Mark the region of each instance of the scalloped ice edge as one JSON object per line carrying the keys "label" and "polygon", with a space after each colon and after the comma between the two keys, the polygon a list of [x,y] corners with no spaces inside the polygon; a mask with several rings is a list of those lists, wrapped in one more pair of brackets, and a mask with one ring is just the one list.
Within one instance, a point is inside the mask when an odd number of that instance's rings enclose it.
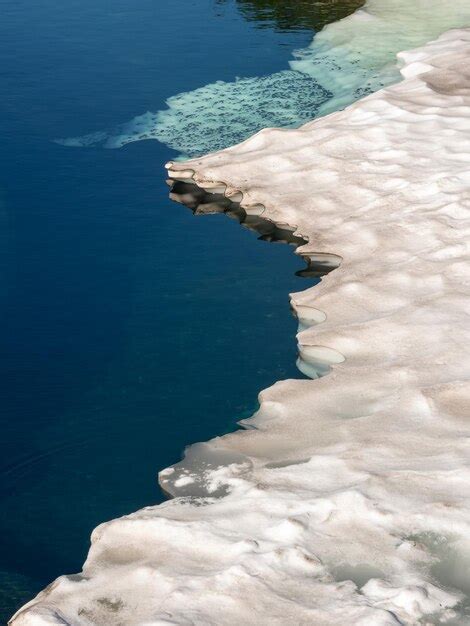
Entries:
{"label": "scalloped ice edge", "polygon": [[[189,448],[190,468],[183,466],[177,479],[182,491],[203,486],[204,496],[180,498],[101,525],[93,532],[91,548],[81,577],[61,577],[13,618],[15,626],[54,624],[165,624],[235,626],[242,624],[387,626],[429,624],[468,625],[470,554],[470,360],[467,347],[470,341],[470,205],[468,193],[470,181],[470,29],[453,30],[423,48],[400,54],[405,80],[366,98],[344,110],[291,131],[268,130],[235,147],[183,164],[171,164],[172,171],[194,170],[194,181],[241,192],[243,205],[265,206],[264,215],[276,223],[294,224],[308,241],[303,252],[335,252],[344,261],[317,286],[293,296],[297,308],[310,306],[326,313],[326,320],[301,332],[303,345],[333,348],[347,358],[319,380],[285,380],[260,393],[260,410],[238,431]],[[180,470],[170,468],[161,474],[168,479]]]}
{"label": "scalloped ice edge", "polygon": [[[210,194],[219,194],[224,196],[241,207],[248,216],[261,216],[278,227],[290,231],[294,235],[305,240],[306,244],[296,246],[295,253],[306,261],[308,265],[312,263],[321,264],[324,268],[337,269],[341,264],[341,257],[330,252],[310,251],[308,244],[308,236],[302,233],[296,225],[271,219],[265,205],[261,203],[248,203],[244,201],[244,193],[239,189],[231,187],[226,183],[222,181],[203,180],[195,176],[196,171],[192,169],[172,169],[174,162],[170,162],[165,165],[169,178],[168,183],[180,182],[194,185]],[[292,310],[299,323],[299,330],[297,335],[298,345],[298,355],[297,366],[300,371],[314,380],[328,372],[331,366],[341,363],[345,360],[344,356],[336,350],[323,346],[303,344],[301,333],[312,326],[326,321],[327,317],[326,313],[308,304],[297,304],[294,294],[290,294],[290,301]],[[168,493],[172,493],[168,486],[162,483],[162,488]]]}

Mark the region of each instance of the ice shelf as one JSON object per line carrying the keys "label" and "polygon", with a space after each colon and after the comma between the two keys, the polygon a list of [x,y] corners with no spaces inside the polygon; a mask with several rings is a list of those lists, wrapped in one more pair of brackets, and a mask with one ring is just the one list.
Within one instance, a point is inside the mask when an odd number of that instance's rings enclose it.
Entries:
{"label": "ice shelf", "polygon": [[104,625],[343,625],[381,626],[470,623],[470,553],[470,29],[451,30],[425,47],[398,54],[403,81],[296,130],[266,129],[238,146],[190,162],[168,164],[169,176],[236,199],[248,215],[251,210],[278,225],[290,226],[306,242],[296,252],[341,263],[315,287],[291,296],[301,324],[298,340],[301,367],[307,372],[321,363],[332,371],[318,380],[285,380],[260,393],[260,410],[237,432],[191,447],[182,463],[161,473],[161,480],[173,494],[184,496],[99,526],[93,533],[91,549],[81,575],[61,577],[13,617],[14,626],[57,624]]}

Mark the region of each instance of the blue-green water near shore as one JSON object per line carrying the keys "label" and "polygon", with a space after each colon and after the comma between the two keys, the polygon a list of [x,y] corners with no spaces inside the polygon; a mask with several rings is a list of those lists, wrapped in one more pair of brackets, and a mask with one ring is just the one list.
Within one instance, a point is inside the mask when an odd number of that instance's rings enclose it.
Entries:
{"label": "blue-green water near shore", "polygon": [[133,117],[137,111],[162,109],[168,96],[220,79],[232,80],[237,76],[268,75],[284,67],[292,49],[309,44],[312,34],[310,22],[275,23],[261,3],[261,18],[250,21],[250,6],[240,13],[241,2],[206,0],[71,0],[65,3],[57,0],[3,0],[0,27],[0,54],[2,74],[0,170],[0,266],[2,441],[0,534],[3,545],[0,558],[0,620],[5,621],[11,613],[59,574],[79,571],[87,551],[90,532],[99,523],[164,499],[156,483],[157,471],[178,460],[185,445],[232,430],[237,420],[253,412],[258,392],[281,378],[301,376],[295,368],[295,321],[289,313],[288,293],[307,285],[293,273],[302,266],[289,247],[254,241],[253,235],[222,216],[195,218],[188,210],[169,201],[161,165],[178,154],[156,141],[134,143],[121,150],[71,149],[51,142],[54,137],[78,135]]}

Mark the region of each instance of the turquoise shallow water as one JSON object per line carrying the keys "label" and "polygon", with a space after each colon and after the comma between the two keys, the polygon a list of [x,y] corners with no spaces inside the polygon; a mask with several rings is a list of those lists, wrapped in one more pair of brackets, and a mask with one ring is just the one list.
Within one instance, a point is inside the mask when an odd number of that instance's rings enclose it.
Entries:
{"label": "turquoise shallow water", "polygon": [[234,429],[236,420],[253,412],[258,392],[280,378],[301,376],[295,368],[295,322],[289,312],[288,293],[308,284],[293,275],[302,266],[289,247],[256,241],[253,235],[222,216],[195,218],[190,211],[169,201],[162,165],[177,154],[156,141],[135,143],[119,151],[74,150],[52,143],[51,138],[83,133],[131,118],[138,111],[162,108],[170,95],[220,79],[231,80],[238,75],[267,75],[283,68],[292,49],[310,43],[311,30],[290,26],[285,31],[269,20],[246,22],[236,3],[207,0],[115,0],[112,4],[94,0],[42,0],[34,2],[4,0],[0,25],[0,53],[2,73],[0,172],[0,253],[2,439],[0,536],[3,544],[0,560],[0,620],[4,622],[14,609],[61,573],[79,571],[86,554],[91,530],[99,523],[164,499],[156,483],[157,471],[178,460],[185,445]]}

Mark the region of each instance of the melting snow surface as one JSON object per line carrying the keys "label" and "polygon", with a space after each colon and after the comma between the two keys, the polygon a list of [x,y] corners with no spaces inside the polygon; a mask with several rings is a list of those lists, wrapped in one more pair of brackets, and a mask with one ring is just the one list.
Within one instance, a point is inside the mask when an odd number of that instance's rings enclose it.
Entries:
{"label": "melting snow surface", "polygon": [[60,578],[14,617],[14,626],[63,624],[190,625],[237,626],[241,624],[371,626],[470,624],[470,553],[470,30],[451,30],[430,45],[399,55],[404,80],[335,113],[295,130],[265,130],[238,146],[190,162],[169,164],[170,177],[193,180],[205,189],[226,187],[225,194],[240,197],[246,211],[265,205],[264,215],[277,223],[290,224],[309,242],[297,252],[340,255],[343,262],[317,286],[291,296],[303,329],[298,336],[301,367],[307,372],[319,361],[333,364],[331,374],[318,380],[283,380],[261,394],[259,411],[244,424],[249,428],[190,448],[185,460],[162,473],[161,482],[172,494],[185,496],[97,527],[82,575]]}

